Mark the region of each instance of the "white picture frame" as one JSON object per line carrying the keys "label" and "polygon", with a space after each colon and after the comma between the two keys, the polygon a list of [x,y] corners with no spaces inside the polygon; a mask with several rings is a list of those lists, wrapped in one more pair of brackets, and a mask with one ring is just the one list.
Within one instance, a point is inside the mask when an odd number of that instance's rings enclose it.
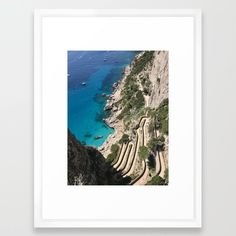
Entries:
{"label": "white picture frame", "polygon": [[[156,228],[201,227],[202,177],[202,154],[201,89],[201,10],[191,9],[178,10],[136,9],[121,9],[91,10],[63,9],[51,10],[35,10],[34,17],[34,226],[38,228],[46,227],[101,228]],[[65,60],[57,61],[54,50],[59,48],[63,51],[75,48],[75,38],[80,36],[72,30],[67,30],[73,19],[82,20],[90,31],[96,27],[94,19],[104,18],[106,23],[103,28],[113,29],[110,22],[116,19],[119,26],[119,19],[125,18],[128,25],[131,18],[131,24],[140,23],[142,19],[157,23],[157,27],[160,31],[160,36],[165,42],[165,33],[171,35],[171,30],[181,28],[183,35],[187,27],[183,24],[188,21],[189,31],[187,35],[191,41],[189,48],[193,56],[181,63],[189,63],[189,78],[191,82],[177,92],[182,96],[187,90],[191,90],[181,101],[185,100],[190,111],[184,110],[186,114],[191,111],[189,124],[192,128],[192,133],[184,128],[186,142],[191,142],[188,152],[192,152],[186,165],[187,169],[186,186],[175,184],[165,187],[173,190],[169,190],[158,187],[135,187],[131,190],[120,186],[85,186],[83,190],[79,190],[58,181],[57,175],[63,168],[63,162],[66,169],[66,148],[57,154],[59,159],[49,159],[48,152],[55,158],[53,152],[47,150],[51,145],[59,148],[66,143],[66,114],[64,115],[66,107],[66,80],[62,79],[66,73],[65,66],[60,67]],[[152,209],[146,210],[143,205],[149,204],[145,199],[138,212],[144,217],[138,217],[132,202],[124,203],[123,218],[119,203],[117,209],[117,218],[113,216],[110,207],[91,209],[89,203],[85,201],[92,195],[98,196],[99,204],[105,204],[103,197],[107,196],[108,206],[112,204],[109,200],[109,194],[119,195],[126,194],[130,196],[135,193],[139,196],[154,199],[162,195],[165,202],[161,204],[157,201]],[[100,36],[93,41],[99,41],[95,43],[89,39],[83,41],[81,45],[86,49],[104,49],[104,44],[100,40]],[[117,43],[107,42],[107,48],[130,50],[130,45],[125,45],[123,41],[117,39]],[[145,47],[139,42],[134,42],[133,48],[153,49],[151,38]],[[64,193],[61,199],[56,199],[49,190],[51,189],[60,198],[59,189]],[[48,124],[61,122],[62,126],[58,126],[54,129]],[[174,93],[174,84],[170,83],[170,98]],[[58,160],[57,166],[54,167],[55,173],[50,169],[55,160]],[[171,50],[179,45],[164,49],[170,50],[170,65],[172,58]],[[180,108],[177,103],[172,112],[178,112]],[[167,37],[166,41],[170,42],[175,41],[174,37]],[[80,191],[79,195],[83,201],[83,204],[79,203],[80,199],[75,195]],[[58,120],[51,116],[52,110],[57,116]],[[64,85],[65,92],[59,94],[58,90],[63,89]],[[58,78],[58,84],[55,89],[55,78]],[[173,195],[178,199],[178,205],[173,199]],[[55,132],[59,138],[53,141]],[[60,69],[60,76],[57,71],[51,67]],[[50,96],[51,88],[56,90]],[[174,75],[170,69],[170,78]],[[131,207],[133,215],[127,209]],[[62,118],[59,114],[63,109]],[[181,205],[183,211],[178,210]],[[50,183],[54,180],[55,186]],[[174,164],[176,158],[172,158],[173,162]],[[69,204],[74,203],[74,208]],[[82,211],[78,215],[78,209]],[[176,20],[177,26],[173,25]],[[84,28],[85,32],[91,33]],[[163,44],[160,49],[167,44]],[[170,107],[175,103],[170,103]],[[181,179],[186,178],[181,175]]]}

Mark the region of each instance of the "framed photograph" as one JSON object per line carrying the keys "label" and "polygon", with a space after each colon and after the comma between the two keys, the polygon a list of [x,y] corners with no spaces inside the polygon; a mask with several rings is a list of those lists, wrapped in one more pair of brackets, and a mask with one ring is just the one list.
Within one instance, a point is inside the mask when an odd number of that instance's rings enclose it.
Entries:
{"label": "framed photograph", "polygon": [[201,227],[201,75],[201,10],[133,10],[129,9],[77,10],[35,10],[34,41],[34,205],[34,227],[66,227],[91,228],[105,227],[126,228],[191,227]]}

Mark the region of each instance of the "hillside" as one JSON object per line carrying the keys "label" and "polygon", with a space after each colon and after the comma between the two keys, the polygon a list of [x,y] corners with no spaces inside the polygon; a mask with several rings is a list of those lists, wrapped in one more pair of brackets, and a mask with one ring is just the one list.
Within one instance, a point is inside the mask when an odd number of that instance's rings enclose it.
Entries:
{"label": "hillside", "polygon": [[[104,121],[110,126],[115,129],[115,133],[110,135],[100,150],[107,159],[108,162],[112,164],[115,169],[122,172],[123,176],[131,176],[133,184],[168,184],[168,92],[168,51],[145,51],[138,54],[130,65],[125,69],[123,78],[119,83],[115,84],[115,90],[108,100],[105,109],[111,111],[110,117]],[[113,149],[119,150],[114,153]]]}
{"label": "hillside", "polygon": [[121,185],[129,183],[130,178],[123,178],[120,173],[119,173],[108,163],[100,152],[94,148],[82,145],[68,130],[68,185],[115,185],[119,184]]}

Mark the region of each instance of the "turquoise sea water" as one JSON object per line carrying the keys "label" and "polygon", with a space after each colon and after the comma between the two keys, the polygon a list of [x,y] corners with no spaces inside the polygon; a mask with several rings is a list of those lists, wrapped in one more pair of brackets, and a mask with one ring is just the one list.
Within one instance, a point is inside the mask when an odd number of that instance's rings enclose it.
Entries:
{"label": "turquoise sea water", "polygon": [[[72,133],[76,136],[77,139],[87,145],[98,147],[104,142],[108,135],[114,132],[114,130],[110,128],[103,122],[103,118],[106,118],[109,114],[103,110],[107,99],[103,94],[110,95],[112,92],[112,87],[113,83],[121,79],[123,70],[133,59],[137,52],[131,51],[68,51],[68,127]],[[99,139],[94,138],[97,136],[103,136]]]}

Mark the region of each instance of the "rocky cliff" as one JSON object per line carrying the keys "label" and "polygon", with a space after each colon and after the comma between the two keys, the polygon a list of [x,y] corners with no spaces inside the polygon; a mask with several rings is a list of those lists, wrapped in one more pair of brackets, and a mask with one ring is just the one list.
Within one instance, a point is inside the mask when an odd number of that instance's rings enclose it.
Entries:
{"label": "rocky cliff", "polygon": [[112,167],[105,159],[99,151],[92,147],[82,145],[68,130],[68,185],[108,185],[125,184],[129,184],[129,178],[124,178],[115,170]]}
{"label": "rocky cliff", "polygon": [[158,108],[161,103],[163,100],[168,98],[168,90],[169,92],[168,85],[169,84],[168,75],[169,71],[168,66],[168,52],[166,51],[156,51],[158,52],[154,52],[154,55],[153,62],[149,67],[146,72],[149,76],[151,83],[150,91],[151,91],[148,103],[148,106],[152,108]]}
{"label": "rocky cliff", "polygon": [[[107,124],[115,129],[115,133],[109,137],[100,149],[105,157],[109,157],[112,145],[120,145],[126,137],[131,147],[131,154],[125,152],[125,157],[128,161],[121,162],[119,169],[124,166],[132,166],[131,176],[138,176],[142,175],[145,166],[143,161],[150,163],[150,155],[153,155],[154,165],[150,165],[150,169],[146,168],[146,175],[137,183],[144,184],[156,175],[165,179],[164,183],[168,183],[168,130],[169,112],[168,103],[169,84],[168,75],[169,71],[168,60],[168,51],[143,51],[138,53],[130,65],[124,70],[124,74],[122,80],[116,84],[114,92],[109,98],[106,106],[111,112],[110,117],[105,120]],[[142,119],[145,117],[145,125],[139,130]],[[139,153],[145,149],[146,154],[144,158]]]}
{"label": "rocky cliff", "polygon": [[132,129],[136,126],[139,121],[140,117],[147,113],[148,111],[153,110],[153,111],[158,109],[162,103],[168,101],[169,85],[169,80],[168,51],[145,51],[138,54],[130,65],[126,67],[124,75],[121,81],[116,86],[115,90],[108,100],[106,108],[110,108],[111,113],[109,118],[104,121],[117,132],[109,138],[100,149],[105,156],[109,151],[111,145],[117,141],[119,141],[124,132],[132,134]]}

